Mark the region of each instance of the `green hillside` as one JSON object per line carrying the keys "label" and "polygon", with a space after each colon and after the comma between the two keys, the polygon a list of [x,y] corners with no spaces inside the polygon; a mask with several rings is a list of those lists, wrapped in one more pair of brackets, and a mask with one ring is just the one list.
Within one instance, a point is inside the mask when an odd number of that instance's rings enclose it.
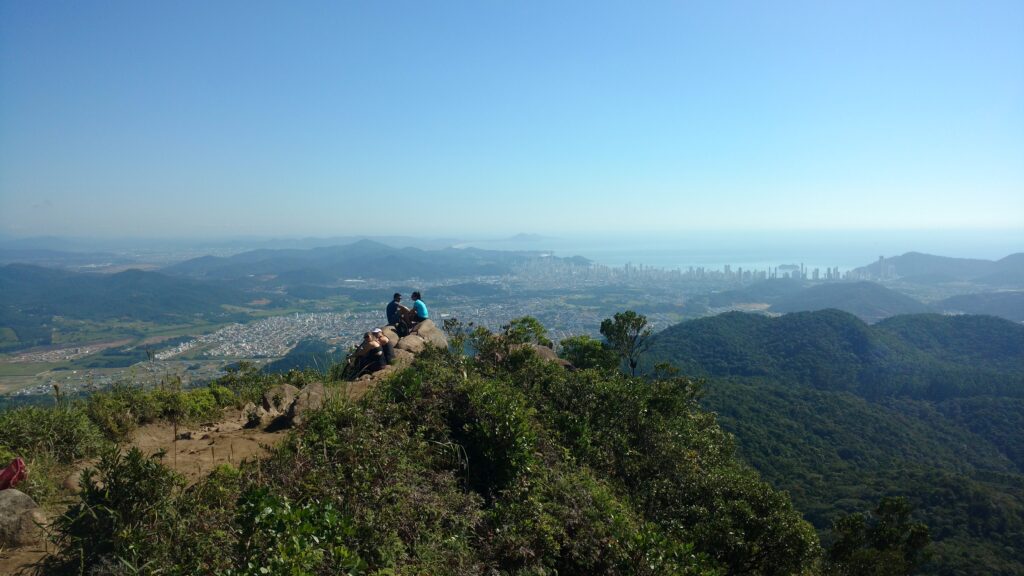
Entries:
{"label": "green hillside", "polygon": [[1,341],[4,348],[16,348],[49,343],[55,317],[78,320],[103,321],[122,319],[161,323],[194,321],[197,316],[228,318],[222,305],[243,303],[253,297],[229,286],[215,285],[138,270],[129,270],[114,274],[84,274],[21,264],[12,264],[0,268],[0,325],[11,330],[15,337]]}
{"label": "green hillside", "polygon": [[[684,378],[649,380],[587,370],[571,372],[543,359],[519,342],[478,330],[472,336],[474,348],[490,352],[471,359],[446,350],[428,349],[410,367],[384,380],[357,403],[338,398],[313,413],[265,458],[235,468],[223,465],[192,487],[158,461],[136,451],[103,450],[100,431],[122,440],[143,415],[205,421],[221,405],[251,401],[285,378],[243,369],[197,391],[162,389],[148,393],[129,387],[95,395],[84,404],[0,411],[0,425],[10,433],[0,438],[0,453],[23,453],[37,461],[45,455],[61,464],[104,453],[97,466],[101,485],[87,487],[54,526],[57,543],[41,574],[239,574],[650,575],[708,576],[729,574],[782,575],[815,573],[822,558],[816,535],[783,493],[773,489],[735,456],[730,438],[696,402],[696,383]],[[51,440],[55,432],[70,441],[55,444]]]}
{"label": "green hillside", "polygon": [[982,314],[1002,317],[1018,322],[1024,322],[1024,291],[1004,291],[998,292],[967,294],[954,296],[935,303],[934,307],[945,312],[961,314]]}
{"label": "green hillside", "polygon": [[820,531],[827,544],[832,520],[888,495],[907,496],[937,539],[928,574],[1017,574],[1024,571],[1024,555],[1017,543],[1024,532],[1024,471],[1021,448],[1024,444],[1024,327],[993,317],[921,315],[898,316],[871,326],[846,313],[830,310],[771,317],[733,313],[682,323],[655,335],[648,362],[669,361],[689,373],[709,377],[703,402],[737,438],[740,453],[776,487],[789,492],[797,506]]}
{"label": "green hillside", "polygon": [[785,313],[790,312],[838,309],[851,313],[867,322],[874,322],[894,315],[922,313],[929,311],[929,307],[914,299],[873,282],[844,282],[822,284],[810,287],[781,299],[770,307],[772,311]]}

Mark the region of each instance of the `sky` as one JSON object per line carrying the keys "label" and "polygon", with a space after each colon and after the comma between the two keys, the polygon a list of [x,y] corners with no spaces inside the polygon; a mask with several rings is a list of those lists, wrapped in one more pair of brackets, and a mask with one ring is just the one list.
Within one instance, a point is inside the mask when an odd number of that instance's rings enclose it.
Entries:
{"label": "sky", "polygon": [[509,234],[769,230],[1024,230],[1024,1],[701,2],[269,2],[265,1],[71,2],[0,0],[0,236],[162,237]]}

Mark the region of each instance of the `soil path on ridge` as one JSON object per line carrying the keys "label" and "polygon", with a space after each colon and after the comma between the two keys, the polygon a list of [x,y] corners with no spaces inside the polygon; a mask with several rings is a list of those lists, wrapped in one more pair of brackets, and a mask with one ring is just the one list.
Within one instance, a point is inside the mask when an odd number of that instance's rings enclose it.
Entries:
{"label": "soil path on ridge", "polygon": [[[137,447],[147,456],[164,450],[163,463],[181,474],[190,485],[206,475],[217,465],[230,464],[237,467],[243,460],[250,460],[266,455],[268,447],[275,445],[286,437],[289,428],[276,429],[263,426],[256,428],[245,428],[245,415],[238,409],[227,409],[219,422],[199,425],[179,426],[175,435],[175,426],[164,421],[140,427],[133,436],[133,441],[124,448]],[[34,565],[53,551],[53,545],[46,542],[35,545],[11,549],[0,549],[0,575],[33,574]],[[50,509],[45,512],[51,519],[59,515],[65,506],[59,505],[54,509]],[[68,492],[66,499],[68,504],[74,502],[76,497]],[[81,463],[75,470],[84,469],[88,463]]]}

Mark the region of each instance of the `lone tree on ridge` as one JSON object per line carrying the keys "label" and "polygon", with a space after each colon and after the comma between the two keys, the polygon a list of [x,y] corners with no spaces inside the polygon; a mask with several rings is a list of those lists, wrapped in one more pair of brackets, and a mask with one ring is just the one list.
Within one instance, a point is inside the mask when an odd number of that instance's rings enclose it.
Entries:
{"label": "lone tree on ridge", "polygon": [[606,339],[610,347],[616,351],[629,365],[631,376],[635,376],[639,358],[647,349],[652,332],[647,326],[648,322],[646,316],[630,310],[614,314],[612,319],[606,319],[601,323],[600,332]]}

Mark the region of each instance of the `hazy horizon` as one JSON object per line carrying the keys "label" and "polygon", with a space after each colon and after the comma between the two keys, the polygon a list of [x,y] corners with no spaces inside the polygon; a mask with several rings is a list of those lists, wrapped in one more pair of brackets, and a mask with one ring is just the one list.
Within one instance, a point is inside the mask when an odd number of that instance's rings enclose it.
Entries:
{"label": "hazy horizon", "polygon": [[[805,264],[809,267],[851,269],[873,263],[879,256],[890,257],[915,252],[951,257],[995,260],[1024,251],[1024,230],[998,230],[778,231],[723,230],[709,231],[679,231],[668,233],[595,233],[510,235],[450,235],[446,237],[397,235],[388,236],[355,234],[330,237],[279,237],[145,238],[77,238],[43,237],[17,239],[0,236],[0,248],[32,248],[65,251],[163,253],[163,260],[178,260],[208,254],[224,256],[256,249],[308,248],[340,245],[366,238],[399,247],[434,249],[448,247],[511,250],[544,251],[562,257],[583,256],[599,264],[621,266],[628,263],[667,269],[704,266],[716,269],[728,264],[749,269],[785,264]],[[179,257],[166,258],[168,253],[178,253]]]}

